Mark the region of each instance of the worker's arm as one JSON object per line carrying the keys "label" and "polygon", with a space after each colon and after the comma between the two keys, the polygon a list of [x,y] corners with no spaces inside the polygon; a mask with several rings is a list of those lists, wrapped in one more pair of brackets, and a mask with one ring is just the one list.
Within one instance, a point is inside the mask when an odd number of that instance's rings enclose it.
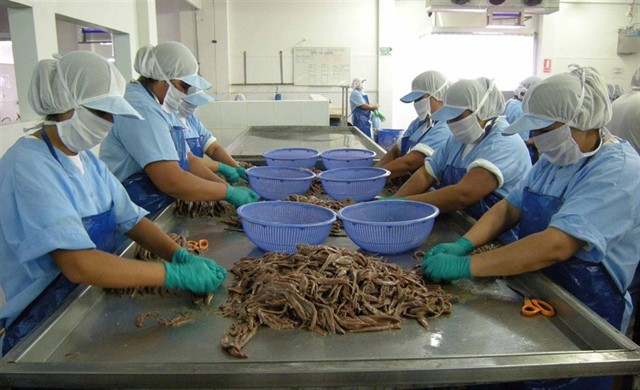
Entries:
{"label": "worker's arm", "polygon": [[471,274],[476,277],[489,276],[500,276],[515,275],[537,270],[547,267],[557,262],[565,261],[575,254],[585,243],[553,227],[549,227],[544,231],[530,235],[513,243],[497,249],[471,256]]}
{"label": "worker's arm", "polygon": [[363,104],[358,107],[364,110],[368,110],[373,111],[378,109],[380,107],[376,104]]}
{"label": "worker's arm", "polygon": [[126,236],[137,243],[141,246],[162,258],[168,261],[171,261],[173,254],[181,248],[178,244],[174,241],[155,224],[146,218],[142,218],[130,231],[126,233]]}
{"label": "worker's arm", "polygon": [[226,184],[226,181],[213,172],[218,170],[218,163],[214,162],[211,164],[207,164],[204,159],[196,156],[191,153],[188,153],[188,157],[190,165],[189,171],[195,175],[201,178],[212,181]]}
{"label": "worker's arm", "polygon": [[238,167],[238,164],[229,153],[225,150],[223,146],[217,142],[214,142],[207,148],[206,153],[212,160],[221,162],[228,165],[232,167]]}
{"label": "worker's arm", "polygon": [[487,243],[494,239],[499,235],[512,228],[519,223],[521,215],[520,210],[504,199],[492,207],[478,220],[464,236],[472,242],[475,248]]}
{"label": "worker's arm", "polygon": [[151,179],[154,184],[163,192],[175,198],[187,201],[200,201],[221,200],[225,198],[227,191],[227,185],[201,178],[191,173],[180,168],[177,161],[156,161],[145,166],[144,169]]}
{"label": "worker's arm", "polygon": [[94,249],[78,250],[63,250],[59,249],[50,253],[55,263],[69,280],[75,283],[93,285],[110,288],[117,288],[143,286],[163,286],[165,281],[165,266],[159,262],[146,262],[121,258],[111,254]]}
{"label": "worker's arm", "polygon": [[396,143],[383,157],[375,166],[378,167],[384,167],[384,166],[400,156],[401,152],[400,148]]}
{"label": "worker's arm", "polygon": [[420,152],[416,151],[410,151],[407,155],[397,158],[381,167],[388,170],[392,173],[389,178],[390,179],[412,172],[424,164],[425,155]]}
{"label": "worker's arm", "polygon": [[[467,172],[461,181],[456,184],[447,186],[435,191],[427,192],[407,197],[407,199],[432,204],[439,208],[441,213],[446,213],[463,209],[476,203],[489,194],[498,187],[498,181],[492,173],[483,168],[476,167]],[[399,194],[396,196],[404,196]]]}
{"label": "worker's arm", "polygon": [[408,196],[422,193],[426,191],[435,183],[435,179],[429,174],[424,166],[423,166],[410,177],[408,181],[404,183],[395,195],[395,196],[400,197],[406,197]]}

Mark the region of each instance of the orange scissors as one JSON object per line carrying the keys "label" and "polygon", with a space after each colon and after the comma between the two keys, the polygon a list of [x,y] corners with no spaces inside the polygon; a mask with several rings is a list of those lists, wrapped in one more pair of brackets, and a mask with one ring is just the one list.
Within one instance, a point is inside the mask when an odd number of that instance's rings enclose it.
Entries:
{"label": "orange scissors", "polygon": [[208,240],[204,239],[200,239],[199,241],[194,241],[190,240],[187,242],[189,246],[198,251],[203,252],[207,250],[209,246],[209,244]]}
{"label": "orange scissors", "polygon": [[524,303],[521,309],[522,315],[527,316],[533,316],[537,314],[540,314],[547,317],[551,317],[555,315],[555,309],[550,304],[545,301],[538,299],[534,298],[530,298],[521,290],[512,286],[513,285],[506,285],[512,290],[523,297],[524,297]]}

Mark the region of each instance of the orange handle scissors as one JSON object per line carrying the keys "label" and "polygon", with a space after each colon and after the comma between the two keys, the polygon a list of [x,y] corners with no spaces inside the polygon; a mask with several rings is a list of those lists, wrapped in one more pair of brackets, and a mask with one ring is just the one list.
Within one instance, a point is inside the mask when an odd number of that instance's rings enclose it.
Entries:
{"label": "orange handle scissors", "polygon": [[521,309],[522,315],[527,316],[533,316],[539,314],[547,317],[551,317],[555,315],[555,309],[550,304],[545,301],[539,299],[533,298],[529,298],[523,291],[516,288],[510,285],[508,285],[509,288],[523,297],[524,297],[524,303]]}
{"label": "orange handle scissors", "polygon": [[190,240],[187,242],[189,246],[196,250],[203,252],[207,250],[209,246],[209,244],[208,240],[204,239],[200,239],[199,241],[194,241]]}

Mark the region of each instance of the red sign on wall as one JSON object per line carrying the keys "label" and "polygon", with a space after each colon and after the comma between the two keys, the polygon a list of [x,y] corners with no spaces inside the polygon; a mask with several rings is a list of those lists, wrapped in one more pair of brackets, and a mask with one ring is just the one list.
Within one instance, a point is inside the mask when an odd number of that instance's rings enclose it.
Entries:
{"label": "red sign on wall", "polygon": [[550,73],[551,71],[551,59],[544,59],[543,62],[543,72],[546,73]]}

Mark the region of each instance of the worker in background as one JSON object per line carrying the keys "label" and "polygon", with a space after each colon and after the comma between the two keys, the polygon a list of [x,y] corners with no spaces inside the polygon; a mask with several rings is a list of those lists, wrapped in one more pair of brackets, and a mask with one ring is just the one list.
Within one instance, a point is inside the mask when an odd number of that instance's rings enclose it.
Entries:
{"label": "worker in background", "polygon": [[350,106],[352,114],[352,119],[353,125],[362,131],[366,135],[372,138],[373,136],[371,128],[372,128],[371,118],[372,112],[378,109],[378,104],[370,104],[368,96],[364,92],[364,79],[354,78],[351,86],[353,90],[350,96]]}
{"label": "worker in background", "polygon": [[[514,97],[510,99],[506,102],[506,106],[504,114],[507,121],[510,124],[514,122],[523,115],[522,102],[526,93],[529,89],[542,81],[541,77],[531,76],[523,80],[514,91]],[[539,157],[533,141],[530,140],[529,133],[521,133],[520,136],[525,142],[529,151],[530,158],[532,163],[535,163]]]}
{"label": "worker in background", "polygon": [[611,102],[613,102],[623,94],[623,91],[619,84],[607,84],[608,95]]}
{"label": "worker in background", "polygon": [[127,85],[125,99],[144,117],[143,122],[116,115],[113,129],[101,145],[100,156],[114,174],[123,184],[134,203],[155,214],[178,198],[187,201],[199,201],[226,200],[237,206],[256,201],[260,197],[249,188],[230,186],[210,170],[201,159],[193,155],[187,146],[184,127],[168,106],[170,100],[179,101],[193,87],[205,90],[212,85],[198,75],[198,66],[195,58],[186,46],[177,42],[166,42],[153,46],[146,46],[137,51],[134,67],[141,76],[138,80]]}
{"label": "worker in background", "polygon": [[[434,121],[446,121],[453,136],[431,156],[426,158],[424,164],[399,190],[394,196],[432,204],[445,213],[463,209],[474,218],[479,219],[483,214],[515,188],[532,166],[524,143],[519,138],[502,136],[502,131],[509,125],[500,115],[504,110],[504,98],[492,80],[482,77],[474,80],[461,80],[453,84],[444,95],[444,106],[431,116]],[[505,232],[503,239],[509,242],[517,238],[515,231]],[[437,182],[442,186],[437,191],[426,191]]]}
{"label": "worker in background", "polygon": [[205,165],[214,172],[223,176],[229,183],[235,183],[241,178],[247,181],[247,176],[244,168],[240,167],[236,161],[227,152],[212,134],[202,123],[195,114],[196,107],[212,102],[214,99],[208,95],[202,90],[191,85],[186,94],[178,90],[174,96],[168,94],[165,100],[167,108],[178,117],[185,129],[185,133],[186,141],[192,154],[201,159],[205,154],[214,161],[202,160]]}
{"label": "worker in background", "polygon": [[612,117],[607,126],[611,133],[619,137],[628,141],[635,149],[640,154],[640,68],[638,68],[634,74],[631,81],[631,91],[621,96],[612,103]]}
{"label": "worker in background", "polygon": [[[533,131],[533,139],[543,156],[516,189],[490,210],[458,241],[437,246],[428,253],[422,264],[426,276],[435,280],[514,275],[539,270],[588,306],[617,329],[625,331],[633,308],[628,290],[640,258],[640,184],[638,177],[640,158],[629,143],[611,136],[604,127],[611,119],[611,106],[604,81],[592,68],[576,68],[569,73],[552,76],[533,88],[526,96],[523,105],[525,115],[505,130],[505,134]],[[518,241],[498,249],[471,256],[473,248],[485,244],[516,224],[520,225]],[[570,379],[566,385],[586,389],[611,389],[611,378]],[[564,389],[562,380],[531,384],[531,388]]]}
{"label": "worker in background", "polygon": [[391,171],[390,179],[413,172],[424,164],[424,159],[430,156],[446,142],[451,133],[445,121],[434,122],[431,117],[442,107],[445,93],[451,85],[442,73],[435,71],[427,71],[420,74],[413,79],[411,87],[411,92],[400,99],[403,103],[413,103],[417,116],[411,123],[396,145],[394,145],[376,165]]}
{"label": "worker in background", "polygon": [[[214,291],[224,280],[226,271],[211,260],[191,255],[145,217],[147,212],[132,203],[122,185],[90,150],[102,140],[112,127],[113,116],[117,115],[139,120],[140,114],[123,99],[125,80],[114,66],[98,55],[83,50],[67,54],[58,60],[42,60],[37,65],[32,78],[28,101],[38,114],[47,116],[40,130],[17,141],[0,160],[0,270],[0,283],[5,294],[6,303],[0,310],[0,327],[6,330],[2,345],[2,354],[6,353],[44,319],[50,316],[79,283],[115,288],[154,286],[183,289],[202,294]],[[142,246],[170,262],[145,262],[121,258],[110,254],[117,249],[116,233],[125,234]]]}

